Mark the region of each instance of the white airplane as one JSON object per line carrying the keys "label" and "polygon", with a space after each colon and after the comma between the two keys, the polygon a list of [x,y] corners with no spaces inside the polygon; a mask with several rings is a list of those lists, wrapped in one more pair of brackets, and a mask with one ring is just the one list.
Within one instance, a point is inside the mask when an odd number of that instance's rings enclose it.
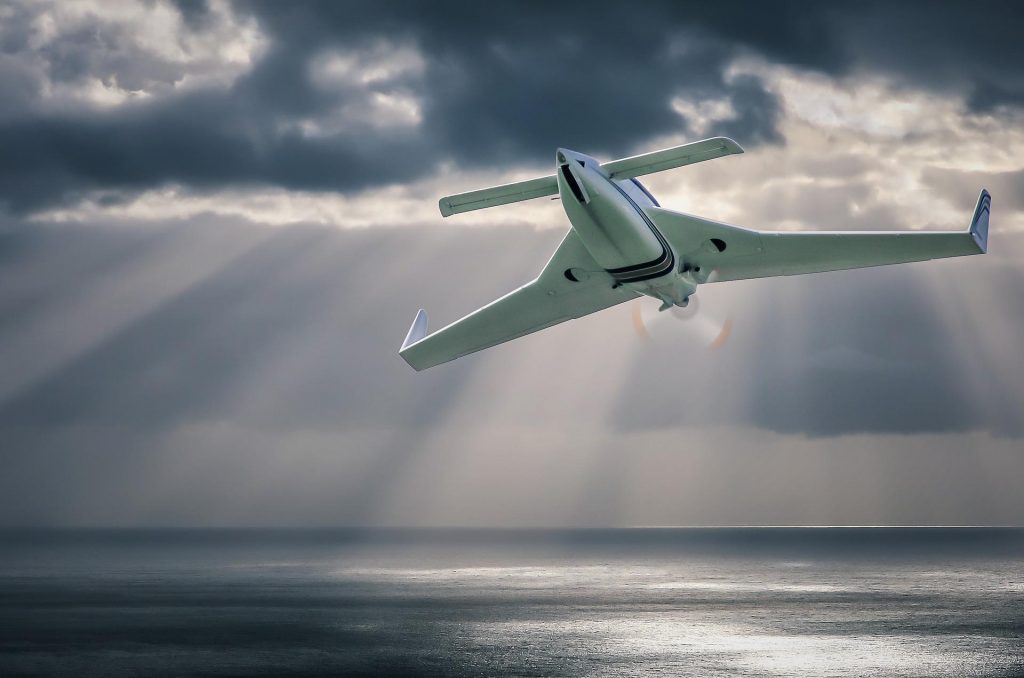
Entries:
{"label": "white airplane", "polygon": [[982,190],[967,231],[778,232],[750,230],[664,209],[635,177],[744,152],[735,140],[718,137],[604,163],[562,147],[556,151],[556,174],[440,198],[439,207],[443,216],[557,194],[572,226],[536,279],[470,314],[428,335],[426,311],[419,309],[399,353],[412,368],[421,370],[647,294],[661,301],[663,311],[675,306],[685,307],[698,286],[703,283],[840,270],[986,253],[991,197]]}

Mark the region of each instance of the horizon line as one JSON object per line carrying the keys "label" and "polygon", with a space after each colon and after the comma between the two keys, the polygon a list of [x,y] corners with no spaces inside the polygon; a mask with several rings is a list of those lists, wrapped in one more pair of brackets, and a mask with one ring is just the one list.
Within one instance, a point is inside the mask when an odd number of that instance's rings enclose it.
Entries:
{"label": "horizon line", "polygon": [[0,531],[55,530],[111,530],[136,531],[147,530],[156,531],[193,530],[197,531],[290,530],[300,531],[335,530],[391,531],[438,530],[491,531],[532,531],[657,530],[800,529],[1024,529],[1023,524],[857,524],[823,525],[766,525],[747,524],[743,525],[638,525],[616,526],[507,526],[447,525],[414,526],[410,525],[313,525],[309,526],[289,525],[280,526],[268,525],[219,525],[212,526],[176,525],[0,525]]}

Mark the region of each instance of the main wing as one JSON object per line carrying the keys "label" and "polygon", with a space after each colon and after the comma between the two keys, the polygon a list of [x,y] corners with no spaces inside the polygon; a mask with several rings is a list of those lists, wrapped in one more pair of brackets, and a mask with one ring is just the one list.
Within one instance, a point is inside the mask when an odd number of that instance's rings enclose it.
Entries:
{"label": "main wing", "polygon": [[584,316],[634,298],[640,295],[622,287],[613,288],[615,281],[595,262],[574,231],[570,229],[538,278],[455,322],[427,336],[427,313],[420,309],[399,352],[409,365],[419,371],[489,347],[523,336],[565,321]]}
{"label": "main wing", "polygon": [[775,232],[745,229],[655,207],[645,210],[676,250],[682,264],[710,275],[709,282],[734,280],[841,270],[986,253],[991,200],[989,192],[982,190],[969,227],[966,231]]}

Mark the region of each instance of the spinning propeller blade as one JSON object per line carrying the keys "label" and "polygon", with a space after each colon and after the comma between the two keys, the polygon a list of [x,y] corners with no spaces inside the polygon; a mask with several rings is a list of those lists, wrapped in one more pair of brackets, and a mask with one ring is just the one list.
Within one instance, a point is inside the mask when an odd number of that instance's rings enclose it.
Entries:
{"label": "spinning propeller blade", "polygon": [[635,332],[643,341],[663,341],[681,337],[687,334],[697,336],[708,349],[715,350],[722,348],[728,341],[733,329],[733,319],[727,317],[724,321],[720,321],[700,311],[700,305],[696,296],[692,296],[686,308],[674,307],[664,312],[656,312],[651,305],[639,300],[633,304],[631,317]]}

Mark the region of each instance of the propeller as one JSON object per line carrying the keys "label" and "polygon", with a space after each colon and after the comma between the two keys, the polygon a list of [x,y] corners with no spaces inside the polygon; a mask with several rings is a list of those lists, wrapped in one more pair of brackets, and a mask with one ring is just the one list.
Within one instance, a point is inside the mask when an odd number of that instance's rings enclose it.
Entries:
{"label": "propeller", "polygon": [[733,328],[733,321],[731,317],[727,317],[722,321],[715,318],[710,314],[701,311],[697,295],[692,295],[685,309],[677,306],[660,313],[652,304],[645,304],[643,299],[634,302],[632,309],[632,322],[638,337],[645,341],[673,341],[688,335],[697,337],[709,350],[718,350],[727,343]]}

